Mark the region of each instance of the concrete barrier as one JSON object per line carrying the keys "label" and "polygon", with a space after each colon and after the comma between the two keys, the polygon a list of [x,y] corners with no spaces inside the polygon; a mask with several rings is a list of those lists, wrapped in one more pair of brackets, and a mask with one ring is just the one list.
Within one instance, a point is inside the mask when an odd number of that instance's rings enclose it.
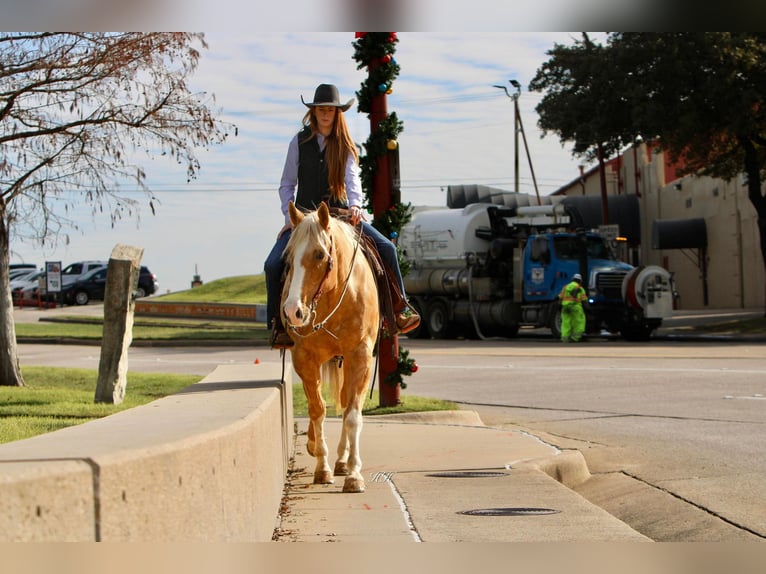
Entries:
{"label": "concrete barrier", "polygon": [[245,366],[221,366],[202,381],[168,397],[94,421],[28,439],[0,445],[0,541],[56,541],[169,542],[194,541],[234,542],[270,540],[276,523],[293,442],[292,398],[289,369],[283,386],[279,365],[249,365]]}

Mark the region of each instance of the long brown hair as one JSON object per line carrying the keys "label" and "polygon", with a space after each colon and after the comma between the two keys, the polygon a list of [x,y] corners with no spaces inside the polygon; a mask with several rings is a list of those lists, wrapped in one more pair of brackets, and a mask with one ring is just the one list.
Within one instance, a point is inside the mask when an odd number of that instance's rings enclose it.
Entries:
{"label": "long brown hair", "polygon": [[[332,198],[337,201],[348,201],[345,187],[345,168],[350,153],[353,157],[355,162],[358,162],[358,154],[356,146],[349,133],[344,114],[340,108],[336,108],[332,131],[326,138],[325,157],[328,173],[328,184]],[[305,142],[318,134],[318,127],[315,115],[313,112],[314,108],[309,108],[303,119],[303,124],[310,128],[311,133]]]}

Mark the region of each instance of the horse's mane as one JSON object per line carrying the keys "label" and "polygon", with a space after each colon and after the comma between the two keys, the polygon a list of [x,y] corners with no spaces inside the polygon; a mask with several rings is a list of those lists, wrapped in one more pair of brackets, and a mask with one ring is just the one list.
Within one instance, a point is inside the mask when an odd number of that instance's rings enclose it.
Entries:
{"label": "horse's mane", "polygon": [[[327,240],[323,229],[318,220],[318,216],[316,212],[312,212],[307,214],[302,222],[294,228],[284,252],[285,261],[291,259],[294,250],[297,245],[301,245],[307,242],[316,243],[320,243],[328,247]],[[355,240],[354,230],[353,226],[342,223],[331,217],[330,220],[330,233],[337,231],[344,235],[349,242],[353,244]]]}

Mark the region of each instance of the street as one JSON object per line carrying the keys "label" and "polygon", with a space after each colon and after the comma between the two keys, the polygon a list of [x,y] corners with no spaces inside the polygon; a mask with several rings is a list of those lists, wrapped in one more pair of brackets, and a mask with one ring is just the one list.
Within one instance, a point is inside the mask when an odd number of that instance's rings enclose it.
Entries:
{"label": "street", "polygon": [[[762,343],[663,340],[643,343],[598,339],[579,344],[564,344],[545,337],[510,340],[461,341],[400,340],[420,366],[416,374],[408,378],[403,400],[410,394],[456,401],[463,408],[477,411],[486,425],[524,430],[561,449],[579,449],[584,455],[593,478],[574,489],[651,539],[665,541],[763,540],[766,536],[766,459],[763,438],[766,434],[766,357]],[[279,352],[265,348],[227,347],[195,348],[132,347],[129,362],[132,371],[206,374],[219,364],[280,362]],[[20,344],[21,365],[48,365],[98,369],[99,347]]]}
{"label": "street", "polygon": [[676,541],[763,540],[766,536],[766,489],[763,435],[766,427],[766,363],[762,345],[711,343],[663,343],[635,344],[619,341],[566,345],[543,339],[536,341],[490,342],[463,342],[435,347],[432,342],[416,342],[409,347],[420,368],[406,392],[456,401],[464,408],[476,410],[487,425],[504,428],[522,428],[561,449],[576,449],[582,452],[594,477],[576,490],[653,540]]}

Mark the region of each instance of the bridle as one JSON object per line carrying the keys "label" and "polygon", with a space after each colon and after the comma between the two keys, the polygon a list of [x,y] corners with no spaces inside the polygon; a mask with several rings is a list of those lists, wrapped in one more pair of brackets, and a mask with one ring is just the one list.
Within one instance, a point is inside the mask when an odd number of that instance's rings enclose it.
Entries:
{"label": "bridle", "polygon": [[[323,330],[337,340],[337,336],[325,327],[327,323],[339,309],[342,303],[347,290],[361,241],[362,227],[360,223],[355,229],[357,230],[355,244],[350,266],[343,287],[341,294],[335,306],[325,318],[321,322],[316,322],[316,310],[319,299],[325,293],[324,289],[334,265],[333,250],[334,252],[334,238],[330,233],[330,245],[328,251],[328,264],[324,275],[317,288],[308,307],[311,319],[309,325],[305,325],[298,327],[294,326],[286,320],[284,321],[286,328],[290,329],[295,335],[301,338],[306,338],[319,331]],[[307,327],[311,327],[310,331],[305,334],[299,333],[297,329],[304,329]]]}

